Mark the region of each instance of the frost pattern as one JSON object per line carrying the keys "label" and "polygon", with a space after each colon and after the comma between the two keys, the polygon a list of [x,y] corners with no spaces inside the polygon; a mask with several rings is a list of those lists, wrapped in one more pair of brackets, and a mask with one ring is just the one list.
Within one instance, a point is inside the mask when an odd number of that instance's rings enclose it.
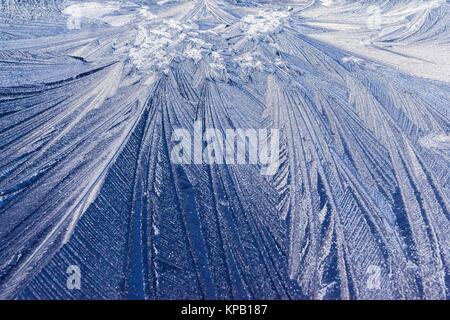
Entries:
{"label": "frost pattern", "polygon": [[[0,261],[0,298],[37,299],[88,298],[207,299],[380,299],[397,298],[448,299],[450,290],[449,153],[450,72],[448,63],[450,3],[404,0],[271,2],[200,0],[195,1],[162,1],[143,7],[139,2],[90,1],[72,2],[50,14],[31,16],[30,12],[45,12],[43,2],[7,2],[13,12],[23,12],[21,16],[0,15]],[[257,165],[230,166],[204,165],[177,166],[170,162],[171,134],[176,127],[192,130],[196,120],[206,128],[275,128],[281,130],[280,170],[271,178],[262,177]],[[83,271],[82,291],[66,289],[66,267],[78,264]],[[367,27],[367,8],[376,4],[384,17],[377,31]],[[68,28],[66,23],[75,14],[80,20],[80,29]],[[101,3],[102,14],[91,14]]]}

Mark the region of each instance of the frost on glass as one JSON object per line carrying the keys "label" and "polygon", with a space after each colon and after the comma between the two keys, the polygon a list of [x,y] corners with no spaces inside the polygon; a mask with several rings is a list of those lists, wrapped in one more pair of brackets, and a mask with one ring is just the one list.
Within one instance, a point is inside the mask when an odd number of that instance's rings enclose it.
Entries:
{"label": "frost on glass", "polygon": [[[450,91],[450,1],[321,0],[269,1],[198,0],[194,1],[114,1],[0,0],[0,299],[138,298],[157,299],[448,299],[450,295],[449,133]],[[170,160],[173,131],[180,127],[192,131],[195,122],[224,132],[230,128],[278,129],[280,133],[279,169],[273,176],[262,176],[258,164],[237,165],[175,164]]]}

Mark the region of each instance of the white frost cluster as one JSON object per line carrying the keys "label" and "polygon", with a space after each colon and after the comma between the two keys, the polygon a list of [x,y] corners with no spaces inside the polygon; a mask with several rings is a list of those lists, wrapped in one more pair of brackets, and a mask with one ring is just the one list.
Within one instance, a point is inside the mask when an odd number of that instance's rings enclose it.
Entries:
{"label": "white frost cluster", "polygon": [[[196,63],[200,62],[205,55],[212,53],[212,45],[200,38],[200,32],[196,26],[185,23],[181,23],[173,19],[161,20],[156,20],[156,16],[152,14],[146,9],[142,9],[140,13],[146,19],[146,23],[140,24],[133,48],[130,49],[130,57],[131,61],[139,70],[144,71],[156,72],[159,71],[166,72],[172,60],[176,57],[191,59]],[[217,64],[216,68],[220,67],[221,61],[213,57],[213,64]]]}
{"label": "white frost cluster", "polygon": [[255,15],[248,15],[243,18],[242,21],[245,31],[248,36],[256,36],[262,34],[270,33],[275,32],[278,28],[289,15],[288,11],[261,11]]}
{"label": "white frost cluster", "polygon": [[144,26],[139,26],[138,33],[135,40],[134,47],[130,49],[130,58],[134,65],[139,69],[146,69],[150,68],[155,70],[161,70],[166,68],[170,62],[171,58],[167,51],[167,48],[171,42],[170,34],[162,30],[154,29],[148,29]]}
{"label": "white frost cluster", "polygon": [[78,3],[71,5],[67,6],[62,12],[66,14],[76,18],[82,18],[99,19],[106,15],[111,13],[120,9],[120,4],[116,2],[106,2],[102,3],[96,2],[86,2],[84,3]]}
{"label": "white frost cluster", "polygon": [[365,61],[361,59],[353,56],[349,56],[342,58],[342,60],[343,63],[353,64],[362,65],[364,62]]}
{"label": "white frost cluster", "polygon": [[193,60],[197,63],[203,58],[203,56],[206,52],[210,52],[212,48],[212,45],[199,38],[195,37],[199,34],[192,33],[191,31],[190,36],[192,36],[185,40],[187,40],[187,46],[184,51],[183,54],[186,58],[189,58]]}
{"label": "white frost cluster", "polygon": [[133,47],[130,50],[130,58],[132,63],[140,70],[157,72],[158,71],[165,72],[177,52],[171,48],[176,44],[184,40],[186,35],[183,31],[188,28],[177,21],[171,20],[159,20],[155,21],[155,16],[143,8],[140,13],[146,19],[146,23],[143,23],[138,26],[138,30]]}
{"label": "white frost cluster", "polygon": [[210,66],[212,70],[213,75],[217,77],[224,76],[226,77],[226,70],[225,63],[221,55],[217,52],[212,52],[211,55],[211,59]]}
{"label": "white frost cluster", "polygon": [[252,52],[248,52],[236,58],[233,59],[239,64],[240,69],[244,71],[245,72],[251,72],[254,70],[260,70],[263,68],[263,64],[258,58],[256,53]]}
{"label": "white frost cluster", "polygon": [[139,12],[142,17],[148,20],[153,20],[157,18],[157,16],[152,14],[146,7],[143,7],[139,9]]}
{"label": "white frost cluster", "polygon": [[322,5],[327,7],[332,5],[334,2],[333,0],[321,0],[321,3]]}

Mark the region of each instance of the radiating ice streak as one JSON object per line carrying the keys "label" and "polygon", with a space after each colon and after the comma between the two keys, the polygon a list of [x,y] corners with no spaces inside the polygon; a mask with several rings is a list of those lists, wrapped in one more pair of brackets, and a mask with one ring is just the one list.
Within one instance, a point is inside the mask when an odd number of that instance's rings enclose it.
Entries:
{"label": "radiating ice streak", "polygon": [[[2,279],[2,295],[14,292],[15,285],[33,268],[39,268],[39,261],[49,259],[43,254],[60,241],[67,242],[79,218],[96,196],[101,186],[110,162],[116,157],[122,143],[138,118],[143,105],[141,100],[139,86],[119,88],[123,75],[124,64],[119,61],[108,62],[108,58],[101,67],[94,64],[87,68],[85,64],[72,60],[87,70],[74,75],[75,70],[63,68],[48,80],[45,73],[38,73],[27,79],[28,89],[19,86],[11,87],[2,94],[2,120],[5,125],[2,130],[4,154],[2,188],[2,237]],[[53,49],[56,59],[50,57],[40,48],[21,49],[30,53],[31,61],[38,67],[56,68],[61,48],[57,43]],[[31,220],[39,221],[31,230],[26,224]],[[54,203],[44,201],[42,197],[54,199]],[[3,67],[8,71],[11,63]],[[26,192],[27,201],[23,201]],[[33,58],[44,57],[39,60]]]}
{"label": "radiating ice streak", "polygon": [[[133,4],[117,5],[112,17],[86,20],[79,30],[62,30],[56,33],[51,23],[38,26],[43,33],[24,37],[23,28],[13,24],[0,39],[0,146],[3,156],[0,160],[0,296],[6,298],[211,298],[327,299],[346,298],[448,298],[449,274],[449,200],[448,141],[450,91],[447,83],[424,80],[373,60],[370,54],[356,55],[314,39],[320,30],[314,25],[328,9],[340,9],[331,17],[336,20],[366,11],[368,3],[340,1],[324,7],[320,2],[293,4],[293,9],[274,4],[241,6],[222,1],[200,0],[184,13],[185,5],[173,3],[143,8]],[[176,165],[170,161],[172,131],[182,127],[193,133],[195,120],[202,122],[202,129],[269,128],[281,129],[280,168],[272,178],[261,177],[258,165]],[[437,18],[436,29],[420,18],[425,9],[406,2],[374,1],[389,18],[390,37],[367,43],[366,49],[372,54],[389,43],[402,43],[407,50],[419,44],[444,42],[442,18]],[[73,263],[83,267],[83,291],[77,292],[65,289],[65,268]],[[405,14],[415,14],[420,31],[402,31]],[[152,30],[164,36],[165,44],[157,47],[162,56],[155,57],[151,49],[158,37],[144,38]],[[364,19],[353,19],[359,34],[368,35]],[[379,269],[379,280],[369,284],[369,275]],[[426,10],[435,19],[434,9],[444,10],[447,4]],[[111,23],[116,18],[125,23]]]}
{"label": "radiating ice streak", "polygon": [[446,1],[375,1],[341,1],[330,7],[314,6],[300,13],[306,18],[306,24],[320,28],[313,33],[313,37],[357,54],[418,76],[448,82],[450,66],[447,64],[449,48],[448,37],[448,27],[450,3]]}

